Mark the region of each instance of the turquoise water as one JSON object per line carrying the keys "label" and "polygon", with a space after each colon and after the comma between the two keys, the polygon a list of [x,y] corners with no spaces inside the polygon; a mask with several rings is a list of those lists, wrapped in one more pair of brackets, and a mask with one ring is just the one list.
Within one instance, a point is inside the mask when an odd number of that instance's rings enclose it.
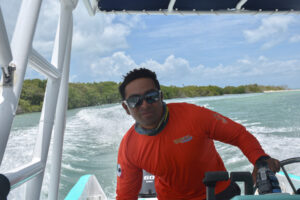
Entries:
{"label": "turquoise water", "polygon": [[[63,156],[59,199],[63,199],[71,188],[82,175],[87,174],[95,174],[108,197],[113,200],[115,196],[116,178],[116,163],[118,146],[124,134],[134,121],[123,110],[120,104],[107,105],[77,109],[68,111]],[[283,92],[252,94],[232,95],[213,97],[174,99],[166,102],[188,102],[203,106],[218,112],[242,124],[252,133],[256,136],[267,153],[280,160],[298,156],[300,155],[300,91],[289,92]],[[33,151],[38,129],[38,124],[40,113],[34,113],[16,116],[12,131],[1,170],[10,169],[18,166],[23,163],[30,161]],[[229,171],[233,171],[252,170],[252,166],[243,155],[238,148],[218,142],[216,142],[216,146]],[[47,187],[50,178],[49,171],[49,167],[51,163],[48,162],[45,175],[41,199],[46,199],[47,195]],[[24,186],[12,191],[8,199],[23,199]],[[300,173],[299,168],[295,168],[291,171],[299,177]],[[51,156],[52,147],[51,146],[49,156]]]}

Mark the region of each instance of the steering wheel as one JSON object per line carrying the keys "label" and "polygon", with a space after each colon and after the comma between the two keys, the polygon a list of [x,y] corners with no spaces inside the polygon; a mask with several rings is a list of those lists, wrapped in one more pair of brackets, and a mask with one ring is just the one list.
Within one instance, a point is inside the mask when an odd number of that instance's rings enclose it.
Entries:
{"label": "steering wheel", "polygon": [[288,181],[295,195],[296,194],[300,194],[300,188],[296,189],[294,185],[291,180],[289,175],[284,167],[286,165],[298,162],[300,162],[300,157],[295,157],[293,158],[292,158],[280,161],[280,164],[284,174]]}

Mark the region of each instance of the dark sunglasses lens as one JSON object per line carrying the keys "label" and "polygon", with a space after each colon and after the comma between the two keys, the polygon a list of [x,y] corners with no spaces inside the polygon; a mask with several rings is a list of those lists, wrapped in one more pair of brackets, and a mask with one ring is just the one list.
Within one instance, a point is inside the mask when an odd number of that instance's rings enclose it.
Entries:
{"label": "dark sunglasses lens", "polygon": [[139,96],[131,96],[133,97],[129,97],[126,101],[129,107],[133,108],[137,106],[141,105],[142,101],[141,97]]}
{"label": "dark sunglasses lens", "polygon": [[159,100],[159,92],[158,91],[154,91],[152,92],[151,92],[145,95],[145,97],[144,97],[147,102],[147,103],[151,104]]}
{"label": "dark sunglasses lens", "polygon": [[143,99],[145,99],[146,102],[150,104],[151,104],[159,100],[160,95],[159,91],[152,91],[142,96],[138,95],[136,96],[132,96],[130,97],[126,100],[127,104],[130,108],[134,108],[139,106],[143,103]]}

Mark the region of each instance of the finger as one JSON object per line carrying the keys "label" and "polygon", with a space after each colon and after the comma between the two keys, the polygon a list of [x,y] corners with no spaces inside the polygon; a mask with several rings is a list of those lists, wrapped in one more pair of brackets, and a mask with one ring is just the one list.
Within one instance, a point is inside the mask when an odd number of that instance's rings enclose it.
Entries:
{"label": "finger", "polygon": [[266,159],[269,169],[274,172],[276,171],[274,165],[273,159],[271,158],[270,157],[267,161]]}
{"label": "finger", "polygon": [[278,171],[278,169],[277,165],[275,161],[273,161],[272,165],[273,163],[272,168],[273,166],[273,171],[274,173]]}
{"label": "finger", "polygon": [[273,171],[275,173],[276,173],[276,169],[273,164],[272,166],[271,164],[270,168],[272,172]]}
{"label": "finger", "polygon": [[253,173],[252,178],[254,186],[256,183],[256,174],[254,175]]}
{"label": "finger", "polygon": [[280,170],[280,162],[277,160],[275,161],[276,165],[276,172],[279,172]]}
{"label": "finger", "polygon": [[269,167],[275,174],[275,172],[279,172],[280,168],[280,162],[278,160],[274,159],[269,159],[268,162]]}
{"label": "finger", "polygon": [[256,182],[256,178],[258,169],[257,166],[254,166],[254,168],[252,172],[252,177],[254,185]]}
{"label": "finger", "polygon": [[280,168],[280,162],[278,160],[274,159],[272,160],[273,168],[274,173],[275,172],[279,172]]}

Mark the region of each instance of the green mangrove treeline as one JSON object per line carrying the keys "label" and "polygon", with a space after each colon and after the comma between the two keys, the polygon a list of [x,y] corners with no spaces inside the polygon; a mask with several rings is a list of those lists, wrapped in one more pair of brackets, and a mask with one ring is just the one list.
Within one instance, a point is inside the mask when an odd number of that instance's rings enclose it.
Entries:
{"label": "green mangrove treeline", "polygon": [[[68,109],[98,105],[112,103],[116,103],[121,101],[121,98],[118,92],[119,83],[112,82],[108,81],[109,82],[79,83],[69,83],[69,88]],[[223,88],[216,86],[186,86],[182,87],[172,86],[161,86],[162,91],[165,99],[178,98],[190,97],[205,96],[212,96],[228,94],[256,93],[268,90],[281,90],[285,89],[284,87],[272,86],[265,86],[254,84],[250,85],[244,85],[236,87],[232,86],[228,86]],[[24,82],[17,113],[36,112],[41,111],[46,85],[46,80],[35,79],[31,80],[25,80]]]}

